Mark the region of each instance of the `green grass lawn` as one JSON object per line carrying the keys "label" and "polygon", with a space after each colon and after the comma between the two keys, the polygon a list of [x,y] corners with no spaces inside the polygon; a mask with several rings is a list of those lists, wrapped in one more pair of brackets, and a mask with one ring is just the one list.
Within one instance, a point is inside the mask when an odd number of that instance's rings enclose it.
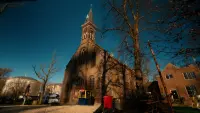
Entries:
{"label": "green grass lawn", "polygon": [[188,107],[173,107],[175,112],[176,113],[200,113],[200,110],[194,108]]}

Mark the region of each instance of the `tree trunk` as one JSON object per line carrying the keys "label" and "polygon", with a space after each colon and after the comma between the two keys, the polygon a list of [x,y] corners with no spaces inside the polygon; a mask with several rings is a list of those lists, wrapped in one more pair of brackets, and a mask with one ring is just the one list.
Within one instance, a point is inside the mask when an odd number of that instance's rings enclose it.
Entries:
{"label": "tree trunk", "polygon": [[105,105],[104,104],[104,97],[106,93],[106,89],[105,82],[107,69],[106,68],[106,57],[107,53],[104,49],[104,54],[103,58],[104,56],[103,69],[102,77],[101,86],[102,86],[101,89],[101,106]]}
{"label": "tree trunk", "polygon": [[122,108],[124,108],[124,106],[126,99],[126,72],[124,64],[122,68],[123,80],[123,84],[124,82],[123,89],[123,95]]}
{"label": "tree trunk", "polygon": [[39,101],[39,105],[41,105],[43,100],[43,97],[45,93],[46,83],[46,81],[45,81],[42,86],[42,90]]}
{"label": "tree trunk", "polygon": [[102,81],[101,94],[101,104],[103,105],[104,102],[103,97],[104,97],[106,93],[105,80],[106,72],[103,72],[102,77]]}
{"label": "tree trunk", "polygon": [[137,91],[141,92],[143,89],[143,81],[142,77],[141,64],[141,60],[140,56],[141,58],[140,50],[139,37],[138,33],[139,35],[138,28],[139,22],[139,18],[138,14],[136,14],[134,22],[135,22],[134,27],[133,35],[134,45],[133,44],[134,48],[134,56],[135,62],[134,66],[135,68],[136,84]]}

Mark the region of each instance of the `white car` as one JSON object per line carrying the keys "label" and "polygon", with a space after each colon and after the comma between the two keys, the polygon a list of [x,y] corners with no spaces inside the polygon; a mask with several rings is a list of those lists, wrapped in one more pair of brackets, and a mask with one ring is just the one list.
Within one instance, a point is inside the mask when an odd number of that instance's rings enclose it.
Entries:
{"label": "white car", "polygon": [[59,104],[60,102],[59,95],[57,94],[53,94],[49,96],[49,98],[48,103],[51,104]]}

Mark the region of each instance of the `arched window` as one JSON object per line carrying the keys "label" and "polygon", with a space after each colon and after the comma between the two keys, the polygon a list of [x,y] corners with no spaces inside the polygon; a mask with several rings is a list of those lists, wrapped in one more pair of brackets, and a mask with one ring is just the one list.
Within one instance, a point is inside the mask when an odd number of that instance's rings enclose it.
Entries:
{"label": "arched window", "polygon": [[93,39],[93,34],[94,32],[92,28],[90,28],[89,33],[89,38],[92,39]]}
{"label": "arched window", "polygon": [[86,34],[84,32],[83,37],[84,40],[86,38]]}
{"label": "arched window", "polygon": [[82,48],[80,52],[81,56],[82,55],[86,52],[86,48]]}
{"label": "arched window", "polygon": [[88,32],[86,32],[86,39],[88,36]]}
{"label": "arched window", "polygon": [[90,34],[90,38],[93,39],[93,33],[95,33],[91,30]]}
{"label": "arched window", "polygon": [[86,53],[86,48],[84,46],[80,51],[79,55],[81,56],[78,60],[79,63],[81,64],[85,63],[84,57],[85,51]]}
{"label": "arched window", "polygon": [[95,89],[94,88],[95,82],[94,84],[95,80],[95,79],[93,75],[92,74],[89,78],[89,84],[91,89]]}

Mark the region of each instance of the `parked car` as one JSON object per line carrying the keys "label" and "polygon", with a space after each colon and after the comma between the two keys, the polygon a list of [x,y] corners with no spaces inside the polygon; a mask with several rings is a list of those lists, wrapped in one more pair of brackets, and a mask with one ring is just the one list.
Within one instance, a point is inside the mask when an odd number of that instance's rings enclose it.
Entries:
{"label": "parked car", "polygon": [[43,98],[43,104],[48,104],[49,99],[49,95],[45,95]]}
{"label": "parked car", "polygon": [[60,99],[58,94],[52,94],[48,96],[50,97],[49,98],[48,103],[51,104],[59,104],[60,103]]}
{"label": "parked car", "polygon": [[5,97],[4,104],[13,104],[13,100],[14,102],[13,98],[8,96],[9,97]]}

